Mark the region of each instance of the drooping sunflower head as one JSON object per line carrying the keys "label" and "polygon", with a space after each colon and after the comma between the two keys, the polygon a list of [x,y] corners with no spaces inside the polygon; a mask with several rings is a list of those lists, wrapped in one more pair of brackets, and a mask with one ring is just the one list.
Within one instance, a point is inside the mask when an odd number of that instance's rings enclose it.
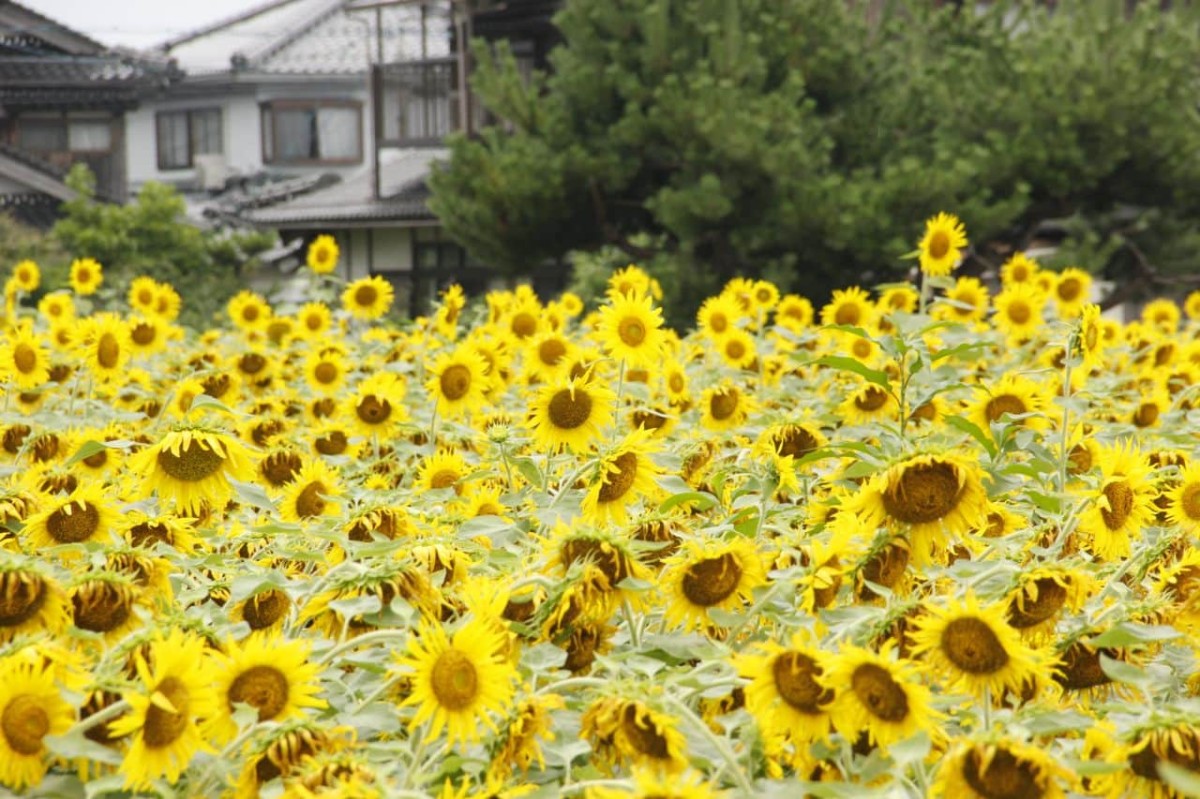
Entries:
{"label": "drooping sunflower head", "polygon": [[641,699],[628,699],[618,696],[608,696],[592,702],[583,714],[581,735],[591,743],[597,759],[610,766],[622,763],[630,763],[671,773],[680,771],[686,764],[686,741],[677,728],[677,720]]}
{"label": "drooping sunflower head", "polygon": [[660,470],[649,455],[659,447],[651,440],[651,433],[642,427],[626,435],[618,445],[599,460],[582,503],[582,511],[585,518],[597,524],[611,522],[621,524],[628,520],[628,509],[639,500],[655,496],[659,490],[655,479]]}
{"label": "drooping sunflower head", "polygon": [[70,621],[67,596],[57,581],[37,565],[13,557],[0,565],[0,644],[5,644],[18,635],[43,631],[52,635],[60,633]]}
{"label": "drooping sunflower head", "polygon": [[231,478],[248,482],[253,480],[253,464],[249,453],[237,439],[216,430],[197,426],[181,425],[167,433],[157,444],[145,448],[130,458],[130,469],[142,476],[142,493],[147,496],[156,492],[162,502],[172,503],[186,514],[195,515],[207,504],[211,508],[222,508],[232,496]]}
{"label": "drooping sunflower head", "polygon": [[1042,748],[1006,737],[993,740],[964,740],[955,745],[941,763],[936,780],[931,789],[934,796],[952,799],[1064,799],[1063,787],[1078,788],[1078,778]]}
{"label": "drooping sunflower head", "polygon": [[666,622],[689,629],[706,628],[713,624],[708,614],[709,609],[735,610],[750,599],[755,588],[767,582],[766,571],[761,554],[752,541],[742,538],[731,540],[686,540],[679,551],[665,562],[661,580],[669,594],[669,601],[665,613]]}
{"label": "drooping sunflower head", "polygon": [[865,734],[870,742],[883,748],[910,737],[920,730],[931,730],[941,716],[930,707],[930,690],[917,677],[917,670],[911,661],[893,657],[893,647],[888,643],[879,653],[854,646],[844,646],[817,681],[834,692],[835,697],[830,707],[834,728],[852,741]]}

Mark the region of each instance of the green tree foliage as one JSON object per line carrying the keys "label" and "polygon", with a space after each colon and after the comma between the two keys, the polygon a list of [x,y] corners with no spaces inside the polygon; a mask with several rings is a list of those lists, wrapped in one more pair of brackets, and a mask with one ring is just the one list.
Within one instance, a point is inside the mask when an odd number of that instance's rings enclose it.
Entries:
{"label": "green tree foliage", "polygon": [[180,320],[184,323],[199,328],[210,324],[232,295],[243,288],[242,276],[255,257],[274,244],[274,234],[262,232],[237,232],[199,228],[186,219],[184,201],[175,189],[159,183],[146,183],[134,202],[122,206],[94,201],[95,178],[84,165],[74,166],[65,182],[79,193],[77,197],[62,204],[62,218],[55,224],[51,235],[72,258],[93,257],[105,267],[105,291],[123,297],[131,279],[146,274],[160,281],[170,282],[186,299]]}
{"label": "green tree foliage", "polygon": [[452,235],[485,261],[517,274],[566,251],[616,247],[627,261],[667,263],[678,277],[703,273],[719,283],[736,274],[767,275],[818,298],[837,284],[898,277],[925,218],[942,209],[962,215],[973,240],[976,272],[1029,242],[1040,220],[1067,217],[1092,240],[1087,252],[1107,252],[1107,262],[1083,264],[1093,270],[1126,273],[1131,242],[1151,265],[1157,251],[1173,253],[1155,274],[1196,269],[1196,257],[1166,239],[1193,226],[1200,211],[1200,116],[1197,112],[1200,42],[1195,10],[1161,12],[1149,2],[1128,16],[1123,0],[1062,0],[1052,12],[1029,3],[998,2],[981,12],[896,0],[870,20],[860,4],[811,0],[568,0],[555,20],[566,42],[551,54],[552,71],[524,85],[508,49],[476,46],[475,90],[512,132],[493,127],[452,141],[452,159],[432,177],[432,207]]}

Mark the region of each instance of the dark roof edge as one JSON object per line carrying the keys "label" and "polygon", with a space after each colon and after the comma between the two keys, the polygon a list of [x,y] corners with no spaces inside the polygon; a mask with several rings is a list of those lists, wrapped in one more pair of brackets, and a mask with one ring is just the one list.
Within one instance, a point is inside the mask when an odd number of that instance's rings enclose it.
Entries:
{"label": "dark roof edge", "polygon": [[9,7],[42,23],[48,23],[50,27],[50,36],[44,35],[40,31],[36,34],[50,43],[63,47],[74,55],[93,55],[103,53],[109,50],[106,46],[86,35],[67,26],[61,22],[45,15],[14,0],[0,4],[0,10]]}

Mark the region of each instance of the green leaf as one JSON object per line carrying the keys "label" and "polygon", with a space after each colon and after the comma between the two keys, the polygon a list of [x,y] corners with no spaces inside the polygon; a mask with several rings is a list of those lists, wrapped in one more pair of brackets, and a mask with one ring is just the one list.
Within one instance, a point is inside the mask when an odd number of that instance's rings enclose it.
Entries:
{"label": "green leaf", "polygon": [[957,415],[948,415],[945,419],[947,424],[967,434],[983,447],[993,459],[997,452],[996,446],[990,437],[975,424],[964,417]]}
{"label": "green leaf", "polygon": [[1177,791],[1188,797],[1200,797],[1200,774],[1185,768],[1172,762],[1159,759],[1157,763],[1158,772],[1162,780]]}
{"label": "green leaf", "polygon": [[717,498],[710,493],[697,491],[689,491],[673,495],[661,503],[658,509],[660,513],[665,513],[676,507],[686,504],[691,504],[696,510],[705,511],[720,504]]}
{"label": "green leaf", "polygon": [[230,479],[230,483],[233,487],[238,501],[242,504],[273,512],[275,508],[273,501],[259,485]]}
{"label": "green leaf", "polygon": [[1089,641],[1090,646],[1101,648],[1122,648],[1137,644],[1141,644],[1159,642],[1180,637],[1181,633],[1174,627],[1163,625],[1146,625],[1133,622],[1121,622],[1114,625],[1103,633]]}
{"label": "green leaf", "polygon": [[1100,652],[1099,661],[1102,671],[1111,679],[1115,681],[1133,685],[1148,685],[1152,679],[1149,674],[1143,670],[1128,663],[1110,657]]}
{"label": "green leaf", "polygon": [[532,486],[539,488],[543,485],[544,481],[542,470],[532,458],[528,457],[515,457],[510,459],[511,464],[516,467],[519,472],[526,480]]}
{"label": "green leaf", "polygon": [[104,451],[106,448],[104,443],[93,440],[88,440],[81,445],[74,455],[73,455],[66,461],[65,466],[71,466],[85,459]]}
{"label": "green leaf", "polygon": [[831,355],[822,357],[812,362],[816,364],[830,367],[838,370],[852,372],[862,377],[869,382],[880,386],[886,390],[891,391],[889,378],[886,372],[868,367],[856,359],[844,356],[835,356]]}

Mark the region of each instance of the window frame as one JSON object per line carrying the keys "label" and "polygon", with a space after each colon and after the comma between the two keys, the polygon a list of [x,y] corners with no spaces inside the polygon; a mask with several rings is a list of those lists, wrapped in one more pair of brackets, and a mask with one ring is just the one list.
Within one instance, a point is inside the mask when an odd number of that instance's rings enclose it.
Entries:
{"label": "window frame", "polygon": [[[159,110],[155,112],[154,122],[155,132],[156,163],[158,171],[177,171],[195,168],[195,143],[193,135],[193,115],[216,112],[220,134],[218,138],[221,148],[218,153],[203,153],[207,154],[223,154],[225,149],[224,136],[224,115],[222,106],[205,106],[205,107]],[[161,134],[161,119],[166,116],[178,116],[183,115],[187,141],[187,159],[185,165],[173,165],[165,163]]]}
{"label": "window frame", "polygon": [[[357,165],[363,163],[365,148],[363,138],[364,132],[363,101],[351,99],[279,99],[262,102],[260,106],[261,144],[262,162],[266,165],[280,166]],[[356,154],[351,157],[327,158],[281,158],[277,154],[280,150],[278,138],[280,129],[276,116],[278,111],[310,111],[319,116],[320,109],[350,109],[356,112]],[[319,151],[321,141],[317,138],[317,147]]]}

